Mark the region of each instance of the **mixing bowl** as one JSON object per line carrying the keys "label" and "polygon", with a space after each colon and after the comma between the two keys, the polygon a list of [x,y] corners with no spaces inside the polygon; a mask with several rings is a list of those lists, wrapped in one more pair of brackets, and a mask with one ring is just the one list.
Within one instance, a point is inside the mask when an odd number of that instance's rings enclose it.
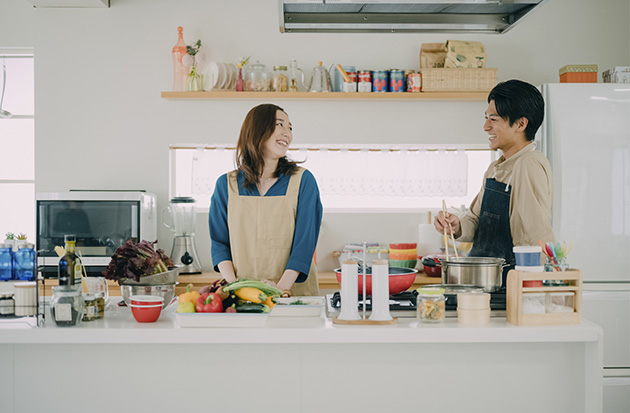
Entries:
{"label": "mixing bowl", "polygon": [[164,308],[170,304],[175,294],[176,283],[171,284],[153,285],[120,285],[122,297],[127,306],[131,305],[130,297],[143,295],[156,296],[162,297],[164,299],[163,306]]}
{"label": "mixing bowl", "polygon": [[[389,266],[389,294],[392,295],[405,291],[412,286],[415,280],[418,270],[410,268],[402,268]],[[371,273],[372,268],[368,266],[366,277],[366,295],[371,295],[372,284],[371,279],[372,278]],[[362,294],[363,288],[363,276],[360,268],[358,276],[358,288],[359,294]],[[335,269],[336,277],[339,283],[341,283],[341,268]]]}

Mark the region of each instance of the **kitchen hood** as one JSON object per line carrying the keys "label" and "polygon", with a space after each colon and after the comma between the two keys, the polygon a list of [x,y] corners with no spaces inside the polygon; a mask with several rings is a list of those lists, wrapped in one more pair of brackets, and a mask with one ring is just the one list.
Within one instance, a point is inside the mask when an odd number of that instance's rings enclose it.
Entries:
{"label": "kitchen hood", "polygon": [[280,24],[280,32],[285,33],[314,32],[339,32],[444,33],[505,33],[528,14],[549,0],[279,0]]}

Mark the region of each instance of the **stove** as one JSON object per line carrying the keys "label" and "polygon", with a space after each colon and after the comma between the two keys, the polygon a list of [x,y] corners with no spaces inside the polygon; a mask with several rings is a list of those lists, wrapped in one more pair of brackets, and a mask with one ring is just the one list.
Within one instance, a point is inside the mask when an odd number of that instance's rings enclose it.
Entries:
{"label": "stove", "polygon": [[[404,291],[404,292],[390,296],[390,314],[394,317],[416,317],[416,303],[417,291]],[[491,317],[506,317],[506,297],[505,290],[501,290],[490,294],[490,301]],[[339,314],[341,306],[340,291],[335,293],[326,295],[326,312],[328,317],[335,317]],[[445,294],[445,313],[446,317],[457,317],[457,295]],[[371,312],[371,296],[366,296],[366,312]],[[363,300],[361,295],[359,295],[359,312],[362,313],[363,309]]]}

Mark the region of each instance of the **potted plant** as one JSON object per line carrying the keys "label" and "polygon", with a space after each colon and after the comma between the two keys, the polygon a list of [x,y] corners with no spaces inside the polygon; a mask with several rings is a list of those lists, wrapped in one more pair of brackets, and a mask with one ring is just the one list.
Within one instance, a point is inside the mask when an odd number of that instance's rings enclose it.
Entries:
{"label": "potted plant", "polygon": [[15,251],[17,245],[17,241],[16,236],[15,234],[11,232],[7,232],[5,235],[5,239],[4,243],[11,245],[12,250]]}

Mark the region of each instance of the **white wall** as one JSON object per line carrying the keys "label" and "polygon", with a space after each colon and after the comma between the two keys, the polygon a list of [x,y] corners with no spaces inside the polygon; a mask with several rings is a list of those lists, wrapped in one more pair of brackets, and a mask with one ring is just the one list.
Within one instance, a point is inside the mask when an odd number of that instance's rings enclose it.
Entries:
{"label": "white wall", "polygon": [[[173,143],[235,142],[245,113],[260,101],[171,101],[160,98],[160,92],[171,89],[172,75],[171,50],[177,39],[177,26],[183,26],[186,43],[201,39],[210,49],[211,60],[233,62],[237,57],[250,55],[268,66],[287,63],[293,57],[307,72],[321,60],[328,66],[333,63],[352,64],[361,68],[388,68],[419,69],[418,56],[420,44],[454,39],[482,41],[486,47],[489,67],[498,67],[499,81],[517,77],[535,84],[558,82],[558,69],[567,64],[596,63],[601,71],[614,65],[630,65],[630,5],[628,0],[551,0],[505,35],[354,34],[282,34],[278,31],[277,0],[243,0],[221,1],[191,0],[112,0],[110,9],[59,9],[35,8],[26,0],[3,0],[0,4],[0,47],[35,47],[36,63],[36,191],[54,191],[75,188],[106,189],[144,189],[157,194],[160,207],[168,205],[168,144]],[[367,102],[281,101],[295,126],[295,140],[301,142],[397,142],[486,142],[481,127],[485,102]],[[318,251],[320,269],[328,270],[335,264],[329,253],[350,241],[415,241],[417,223],[423,219],[418,214],[345,216],[325,216]],[[199,217],[197,234],[198,252],[209,267],[209,242],[205,215]],[[172,239],[167,228],[159,228],[159,245],[169,253]]]}

